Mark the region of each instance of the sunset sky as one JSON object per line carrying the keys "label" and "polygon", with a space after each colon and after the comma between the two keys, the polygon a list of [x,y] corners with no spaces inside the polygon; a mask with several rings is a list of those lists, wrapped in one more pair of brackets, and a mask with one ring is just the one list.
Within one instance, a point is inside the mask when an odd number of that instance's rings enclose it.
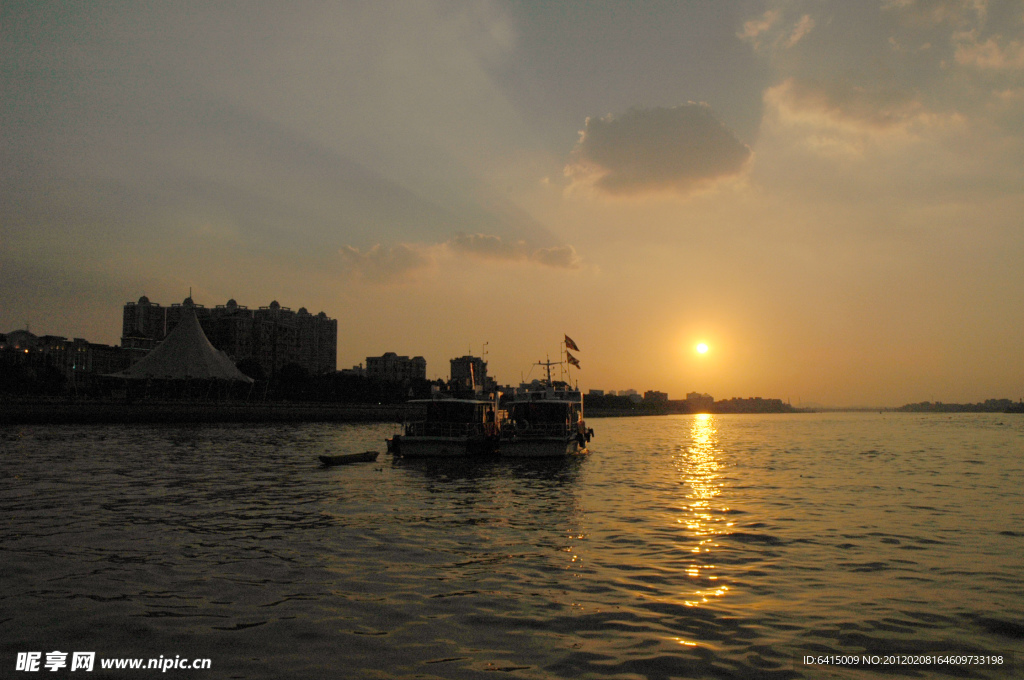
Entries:
{"label": "sunset sky", "polygon": [[712,393],[716,398],[764,396],[806,404],[894,406],[924,400],[955,402],[1024,397],[1024,2],[949,1],[791,2],[687,2],[3,3],[0,7],[0,327],[119,343],[122,305],[143,295],[168,306],[192,293],[199,304],[284,305],[339,319],[338,368],[390,351],[426,357],[428,377],[448,377],[448,359],[487,348],[490,373],[504,383],[540,375],[530,364],[557,354],[566,332],[580,347],[582,389]]}

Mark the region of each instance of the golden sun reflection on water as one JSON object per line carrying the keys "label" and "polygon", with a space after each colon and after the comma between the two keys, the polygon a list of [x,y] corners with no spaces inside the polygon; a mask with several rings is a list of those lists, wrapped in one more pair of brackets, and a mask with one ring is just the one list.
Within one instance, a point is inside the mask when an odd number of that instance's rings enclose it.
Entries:
{"label": "golden sun reflection on water", "polygon": [[692,545],[690,549],[691,559],[684,572],[698,588],[692,590],[686,589],[683,604],[695,607],[708,602],[710,598],[723,596],[728,591],[728,586],[711,583],[719,578],[713,574],[716,567],[712,558],[712,550],[717,547],[716,537],[727,530],[732,523],[722,520],[721,513],[729,508],[713,508],[712,503],[721,494],[723,464],[719,459],[720,452],[717,425],[714,415],[698,414],[693,417],[690,428],[688,445],[679,447],[675,462],[676,467],[687,494],[683,516],[676,521],[685,526]]}

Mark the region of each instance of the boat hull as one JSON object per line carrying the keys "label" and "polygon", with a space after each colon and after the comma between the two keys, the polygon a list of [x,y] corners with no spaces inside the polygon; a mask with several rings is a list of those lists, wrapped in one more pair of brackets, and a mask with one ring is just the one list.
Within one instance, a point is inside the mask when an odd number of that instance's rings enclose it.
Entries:
{"label": "boat hull", "polygon": [[494,442],[485,439],[474,439],[426,436],[403,436],[395,438],[394,449],[397,454],[405,458],[435,458],[480,456],[495,452]]}
{"label": "boat hull", "polygon": [[502,440],[499,446],[499,452],[503,457],[520,458],[548,458],[569,456],[578,453],[580,450],[577,438],[573,437],[556,437],[536,438],[518,437]]}

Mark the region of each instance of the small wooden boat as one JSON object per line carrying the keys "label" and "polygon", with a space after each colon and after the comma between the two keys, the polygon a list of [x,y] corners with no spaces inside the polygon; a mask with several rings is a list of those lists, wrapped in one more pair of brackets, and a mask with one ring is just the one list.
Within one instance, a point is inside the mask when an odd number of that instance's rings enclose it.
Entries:
{"label": "small wooden boat", "polygon": [[330,455],[320,455],[319,460],[326,466],[330,466],[361,462],[368,462],[375,461],[380,453],[376,451],[366,451],[361,453]]}

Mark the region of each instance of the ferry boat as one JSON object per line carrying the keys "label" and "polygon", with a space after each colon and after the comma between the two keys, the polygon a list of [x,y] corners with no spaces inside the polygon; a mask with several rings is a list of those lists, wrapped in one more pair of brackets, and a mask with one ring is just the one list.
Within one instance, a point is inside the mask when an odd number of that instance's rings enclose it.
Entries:
{"label": "ferry boat", "polygon": [[525,389],[506,404],[507,413],[501,428],[499,451],[502,456],[515,457],[562,457],[585,451],[594,430],[587,428],[583,416],[583,402],[581,392],[563,382],[552,382],[550,374],[550,367],[559,363],[549,361],[536,364],[547,367],[547,379],[536,389]]}
{"label": "ferry boat", "polygon": [[477,456],[497,453],[499,434],[495,405],[492,401],[476,399],[436,398],[428,400],[413,400],[410,404],[425,404],[425,417],[421,420],[406,423],[402,435],[395,435],[388,443],[388,448],[394,455],[410,458]]}

